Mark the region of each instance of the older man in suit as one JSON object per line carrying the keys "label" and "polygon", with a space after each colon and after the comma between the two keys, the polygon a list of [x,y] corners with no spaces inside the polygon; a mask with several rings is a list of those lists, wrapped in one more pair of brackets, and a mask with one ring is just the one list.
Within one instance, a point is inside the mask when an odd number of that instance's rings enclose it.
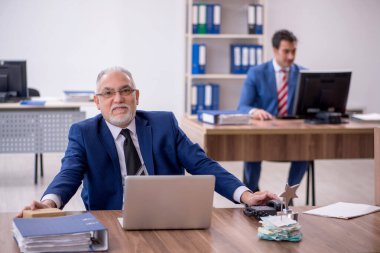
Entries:
{"label": "older man in suit", "polygon": [[[250,68],[243,86],[239,103],[238,108],[241,112],[249,113],[253,119],[262,120],[270,120],[276,117],[285,117],[291,115],[293,107],[298,74],[302,68],[294,63],[297,46],[297,39],[293,33],[287,30],[280,30],[273,35],[272,40],[274,59],[257,66]],[[258,184],[261,171],[261,162],[244,162],[244,183],[254,192],[259,190]],[[299,184],[308,167],[308,161],[292,161],[291,165],[288,180],[289,185]]]}
{"label": "older man in suit", "polygon": [[179,127],[173,114],[169,112],[158,112],[136,111],[140,94],[133,80],[131,73],[121,67],[114,67],[102,71],[97,77],[97,93],[94,99],[97,107],[101,112],[99,115],[75,124],[70,129],[68,146],[63,159],[61,170],[46,190],[41,201],[34,201],[23,209],[35,209],[53,207],[63,208],[77,190],[83,181],[82,199],[87,210],[100,210],[121,209],[123,204],[123,178],[127,175],[183,175],[185,170],[194,175],[210,174],[216,177],[215,191],[232,201],[252,205],[264,204],[268,200],[277,198],[274,194],[267,192],[253,193],[235,177],[224,169],[216,162],[208,158],[199,145],[191,142]]}

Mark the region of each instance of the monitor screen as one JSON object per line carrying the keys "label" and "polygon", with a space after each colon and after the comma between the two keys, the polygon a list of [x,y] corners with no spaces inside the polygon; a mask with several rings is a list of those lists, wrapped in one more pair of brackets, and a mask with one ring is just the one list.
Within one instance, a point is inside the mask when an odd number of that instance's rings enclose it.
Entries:
{"label": "monitor screen", "polygon": [[0,61],[0,93],[6,93],[9,98],[15,97],[20,98],[28,98],[27,80],[26,61]]}
{"label": "monitor screen", "polygon": [[333,113],[345,115],[346,107],[349,91],[351,75],[351,71],[310,71],[302,70],[299,74],[294,106],[293,110],[293,114],[302,118],[312,118],[318,113],[330,113],[330,115]]}

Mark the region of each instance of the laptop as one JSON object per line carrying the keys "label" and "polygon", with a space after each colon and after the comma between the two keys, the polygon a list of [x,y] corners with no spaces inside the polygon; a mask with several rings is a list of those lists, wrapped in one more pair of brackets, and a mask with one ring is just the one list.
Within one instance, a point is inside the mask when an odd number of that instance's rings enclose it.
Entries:
{"label": "laptop", "polygon": [[127,230],[142,230],[165,229],[205,229],[209,227],[211,222],[211,214],[213,206],[213,198],[215,182],[215,177],[211,175],[198,175],[194,176],[127,176],[125,180],[124,193],[124,203],[122,227]]}

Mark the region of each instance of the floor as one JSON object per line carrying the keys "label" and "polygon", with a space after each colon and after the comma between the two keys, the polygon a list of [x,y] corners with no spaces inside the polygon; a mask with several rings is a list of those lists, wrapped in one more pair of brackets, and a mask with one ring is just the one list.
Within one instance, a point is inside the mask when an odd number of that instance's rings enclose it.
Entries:
{"label": "floor", "polygon": [[[341,201],[359,203],[373,204],[374,196],[374,179],[373,160],[326,160],[315,162],[316,192],[317,205],[325,205]],[[49,183],[60,168],[60,161],[63,155],[62,153],[55,153],[51,154],[44,154],[44,178],[39,178],[38,184],[34,185],[34,154],[0,154],[0,200],[0,212],[15,212],[20,210],[32,201],[39,199]],[[279,194],[284,190],[289,164],[287,163],[264,162],[263,167],[260,188]],[[242,177],[242,162],[223,162],[222,165],[241,180]],[[66,206],[64,210],[85,210],[80,197],[80,190]],[[214,207],[239,207],[215,193],[214,202]],[[305,205],[305,177],[296,193],[300,197],[294,201],[296,205]]]}

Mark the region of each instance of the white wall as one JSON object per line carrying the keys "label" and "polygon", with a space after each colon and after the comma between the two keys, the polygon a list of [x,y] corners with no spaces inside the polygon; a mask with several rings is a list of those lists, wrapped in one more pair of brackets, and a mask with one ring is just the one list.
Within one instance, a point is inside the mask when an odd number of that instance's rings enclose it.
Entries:
{"label": "white wall", "polygon": [[[149,110],[172,110],[179,117],[184,110],[184,75],[185,41],[184,37],[185,23],[185,0],[146,1],[128,0],[35,0],[31,1],[13,0],[0,0],[0,59],[28,59],[28,78],[29,86],[38,88],[44,96],[61,96],[64,89],[93,89],[97,73],[103,68],[114,65],[121,65],[131,70],[142,94],[139,108]],[[286,28],[292,30],[300,39],[297,62],[311,69],[350,69],[354,70],[348,107],[363,107],[370,111],[380,111],[380,75],[378,74],[380,66],[380,55],[378,48],[380,37],[380,17],[377,13],[380,9],[380,1],[376,0],[268,0],[268,12],[267,42],[275,30]]]}
{"label": "white wall", "polygon": [[44,96],[62,96],[63,89],[94,89],[96,77],[100,70],[106,67],[117,65],[123,66],[130,70],[134,76],[135,81],[141,92],[139,109],[152,110],[172,110],[179,116],[184,110],[184,51],[185,7],[183,1],[173,0],[158,1],[112,0],[103,1],[99,0],[35,0],[31,1],[13,0],[0,0],[0,59],[27,59],[28,77],[28,85],[39,89]]}
{"label": "white wall", "polygon": [[[380,91],[380,54],[379,50],[380,36],[380,0],[307,0],[269,0],[268,5],[268,45],[270,45],[270,36],[277,30],[284,28],[292,30],[299,39],[299,44],[296,62],[310,69],[352,69],[353,73],[348,104],[348,108],[363,108],[369,112],[373,111],[380,112],[380,101],[379,97]],[[272,53],[270,47],[268,53]]]}

